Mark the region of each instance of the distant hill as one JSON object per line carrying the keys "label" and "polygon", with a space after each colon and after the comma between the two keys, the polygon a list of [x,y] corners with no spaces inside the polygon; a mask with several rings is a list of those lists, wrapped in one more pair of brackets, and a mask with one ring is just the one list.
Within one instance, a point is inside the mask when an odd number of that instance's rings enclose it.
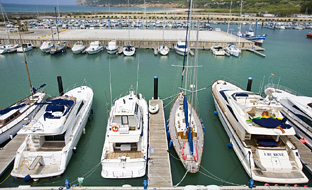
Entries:
{"label": "distant hill", "polygon": [[[276,14],[280,16],[289,16],[293,14],[303,13],[312,14],[312,0],[243,0],[243,13],[266,13]],[[197,8],[207,9],[203,11],[205,11],[218,12],[228,12],[230,8],[231,0],[193,0],[193,5]],[[189,1],[185,0],[145,0],[147,8],[155,7],[160,8],[166,7],[167,8],[187,8]],[[105,6],[126,7],[128,2],[127,0],[77,0],[77,5],[88,6]],[[144,7],[144,0],[129,0],[130,7]],[[240,9],[240,0],[233,0],[232,5],[232,12],[238,13]]]}

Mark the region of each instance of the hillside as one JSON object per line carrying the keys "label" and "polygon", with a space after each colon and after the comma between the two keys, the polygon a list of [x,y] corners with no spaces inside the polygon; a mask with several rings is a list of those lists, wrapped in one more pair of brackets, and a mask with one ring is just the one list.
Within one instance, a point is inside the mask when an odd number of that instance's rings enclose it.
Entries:
{"label": "hillside", "polygon": [[[243,3],[243,13],[266,13],[276,14],[280,16],[288,16],[292,14],[305,13],[312,14],[312,0],[245,0]],[[208,8],[212,12],[228,12],[231,4],[231,0],[193,0],[193,4],[195,8],[199,8],[203,9],[208,12]],[[184,0],[145,0],[147,8],[163,8],[164,6],[167,8],[188,8],[188,1]],[[77,5],[90,6],[107,6],[124,7],[128,6],[127,4],[128,0],[77,0]],[[144,7],[144,0],[130,0],[130,7]],[[232,7],[232,12],[238,13],[240,9],[240,0],[233,0]]]}

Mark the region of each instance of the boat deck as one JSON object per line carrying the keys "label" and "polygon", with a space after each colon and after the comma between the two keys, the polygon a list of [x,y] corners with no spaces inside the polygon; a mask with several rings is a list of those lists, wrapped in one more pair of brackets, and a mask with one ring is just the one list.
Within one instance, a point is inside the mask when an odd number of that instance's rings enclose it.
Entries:
{"label": "boat deck", "polygon": [[132,159],[141,158],[143,157],[143,153],[139,151],[133,149],[129,151],[114,150],[116,151],[112,152],[111,152],[107,154],[107,158],[105,159],[118,159],[118,158],[123,156],[128,157],[130,157]]}
{"label": "boat deck", "polygon": [[24,135],[16,135],[13,139],[0,150],[0,177],[8,167],[10,164],[14,159],[15,158],[17,149],[19,148],[24,141],[26,136]]}
{"label": "boat deck", "polygon": [[154,105],[159,104],[159,109],[158,113],[154,114],[149,114],[149,147],[148,155],[149,159],[148,166],[148,187],[172,187],[172,182],[171,169],[168,151],[168,145],[166,132],[165,119],[163,107],[163,100],[149,100],[149,105]]}

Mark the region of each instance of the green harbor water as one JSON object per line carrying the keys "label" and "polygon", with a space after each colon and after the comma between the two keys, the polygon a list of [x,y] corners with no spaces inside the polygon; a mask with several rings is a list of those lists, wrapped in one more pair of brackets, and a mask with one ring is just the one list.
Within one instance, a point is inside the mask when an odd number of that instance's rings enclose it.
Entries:
{"label": "green harbor water", "polygon": [[[77,153],[73,155],[64,174],[60,177],[48,179],[41,179],[36,182],[30,182],[26,183],[21,179],[8,178],[0,187],[14,187],[20,185],[47,186],[62,186],[67,178],[73,185],[77,184],[77,177],[85,177],[83,186],[120,186],[124,184],[130,184],[134,186],[143,186],[143,180],[147,179],[147,176],[135,179],[102,179],[101,174],[101,167],[100,163],[106,128],[108,111],[110,107],[110,79],[112,86],[112,95],[113,99],[128,90],[132,84],[135,89],[138,80],[138,91],[143,94],[147,101],[153,97],[153,76],[159,76],[159,97],[163,99],[178,94],[181,81],[181,67],[176,67],[171,65],[182,65],[184,58],[171,51],[168,57],[154,56],[153,50],[139,49],[134,57],[125,57],[121,55],[108,55],[105,51],[95,55],[75,55],[69,50],[65,53],[53,56],[41,53],[39,48],[26,53],[30,75],[33,86],[38,86],[46,82],[46,90],[49,97],[58,95],[57,76],[62,76],[64,89],[75,84],[81,84],[84,79],[92,86],[94,93],[93,110],[86,128],[86,134],[82,135],[77,148]],[[204,151],[200,172],[195,174],[188,174],[180,185],[232,185],[218,180],[214,176],[235,184],[248,184],[249,178],[233,150],[227,147],[229,140],[218,117],[214,114],[215,108],[210,86],[214,80],[227,78],[233,80],[242,87],[246,89],[248,77],[253,77],[252,91],[258,92],[264,77],[264,84],[267,84],[269,75],[274,74],[274,83],[278,82],[280,77],[280,84],[289,87],[306,96],[312,96],[311,72],[312,68],[312,40],[305,38],[309,30],[272,30],[258,28],[258,34],[268,33],[268,35],[263,45],[265,58],[244,50],[239,58],[231,57],[215,57],[210,51],[198,50],[198,64],[202,66],[197,69],[197,88],[208,87],[198,93],[196,106],[199,114],[206,128]],[[0,55],[0,86],[1,92],[0,107],[6,107],[19,100],[29,95],[29,85],[23,57],[23,54],[12,53]],[[170,148],[170,156],[173,184],[177,184],[185,174],[185,170],[180,161],[175,160],[176,155],[173,148]],[[166,119],[168,119],[172,98],[164,101]],[[14,166],[12,165],[0,178],[0,183],[9,175]],[[228,27],[225,25],[215,25],[224,31]],[[310,180],[312,180],[312,176],[304,170]],[[189,63],[194,62],[194,57],[190,57]],[[139,73],[137,78],[138,63],[139,65]],[[231,28],[238,28],[234,24]],[[308,186],[312,186],[312,182],[309,182]],[[255,185],[263,185],[261,182]]]}

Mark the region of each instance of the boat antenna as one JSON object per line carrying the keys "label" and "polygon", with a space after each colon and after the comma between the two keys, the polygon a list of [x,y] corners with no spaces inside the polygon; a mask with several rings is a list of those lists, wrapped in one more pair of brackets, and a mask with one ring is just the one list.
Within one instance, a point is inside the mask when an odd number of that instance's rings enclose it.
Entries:
{"label": "boat antenna", "polygon": [[[27,73],[30,86],[30,91],[33,96],[32,84],[31,83],[30,76],[27,63],[26,57],[23,45],[22,44],[22,48],[24,60],[26,68]],[[18,31],[21,42],[22,42],[22,40],[20,32],[20,27],[18,27]]]}
{"label": "boat antenna", "polygon": [[192,1],[193,0],[189,1],[189,7],[187,21],[188,21],[187,24],[185,41],[186,45],[184,50],[183,63],[182,71],[181,84],[181,89],[183,85],[183,79],[185,71],[185,62],[187,55],[187,49],[189,44],[187,44],[188,40],[189,27],[190,15],[192,9],[191,5],[192,7]]}
{"label": "boat antenna", "polygon": [[6,19],[8,21],[8,25],[10,23],[6,13],[5,12],[5,11],[0,1],[0,6],[3,18],[6,31],[8,38],[8,43],[10,46],[10,38],[8,28],[7,30]]}

